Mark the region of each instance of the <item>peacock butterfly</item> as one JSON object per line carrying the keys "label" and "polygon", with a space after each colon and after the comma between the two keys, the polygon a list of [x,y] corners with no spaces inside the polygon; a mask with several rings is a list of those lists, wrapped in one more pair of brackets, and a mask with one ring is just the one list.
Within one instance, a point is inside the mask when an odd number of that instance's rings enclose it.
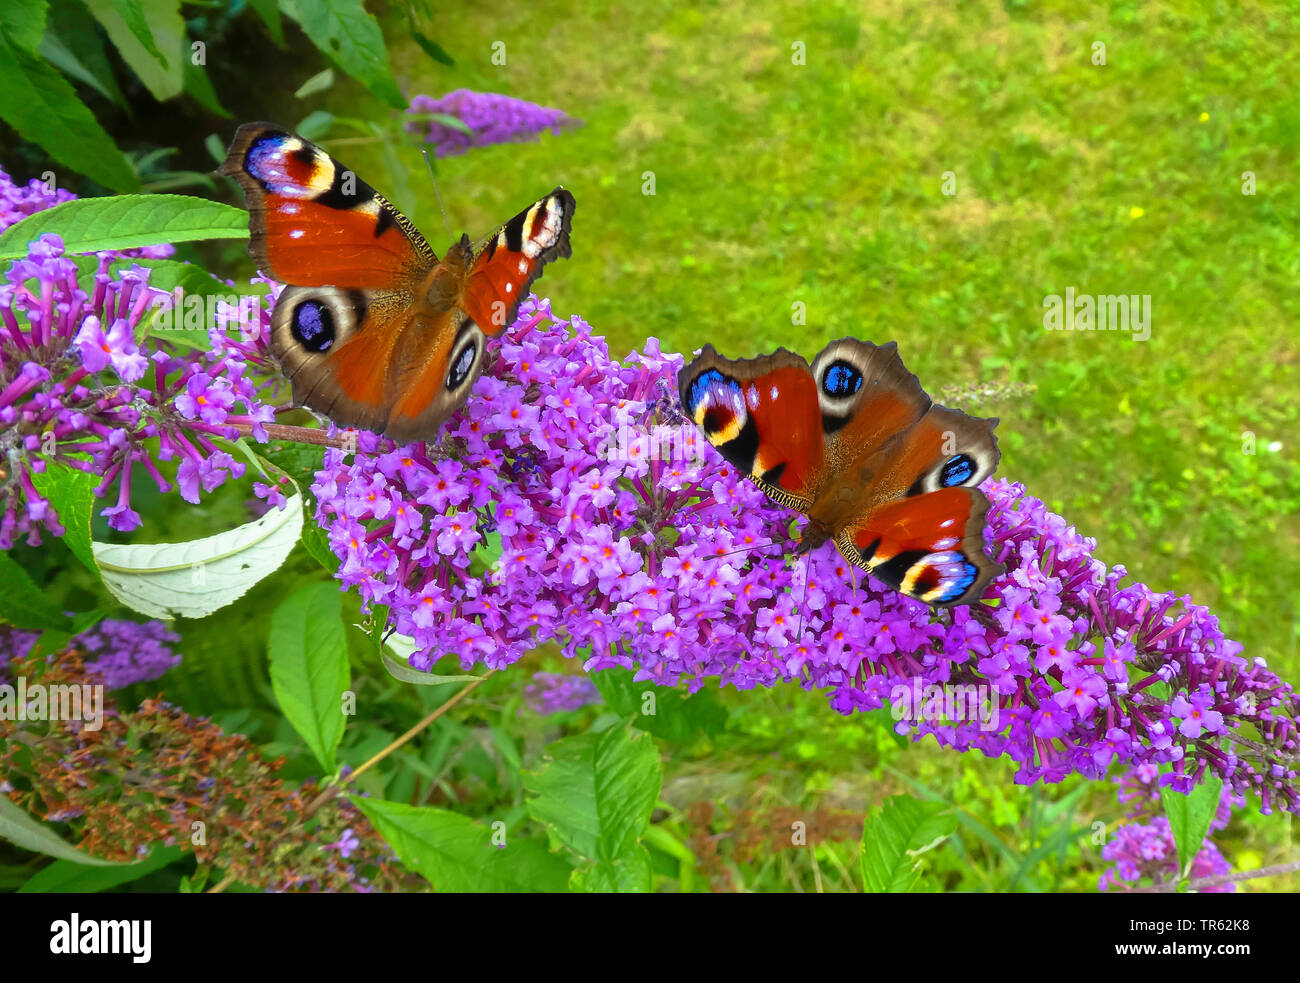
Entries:
{"label": "peacock butterfly", "polygon": [[263,273],[286,284],[273,311],[269,347],[292,385],[294,401],[341,425],[374,430],[401,442],[434,439],[443,421],[465,401],[483,365],[485,337],[497,335],[513,321],[520,303],[550,260],[571,255],[569,236],[575,199],[560,186],[528,207],[475,247],[465,234],[440,261],[423,236],[389,201],[315,145],[271,123],[246,123],[239,128],[220,172],[235,178],[243,190],[250,213],[250,252]]}
{"label": "peacock butterfly", "polygon": [[678,374],[682,407],[724,458],[776,502],[809,516],[797,552],[806,552],[831,539],[846,559],[899,592],[939,607],[978,601],[990,579],[1003,569],[986,555],[983,534],[988,499],[976,486],[993,473],[999,460],[994,419],[979,419],[933,403],[899,357],[896,342],[878,346],[851,338],[829,344],[812,363],[784,348],[767,357],[739,360],[723,359],[710,344]]}

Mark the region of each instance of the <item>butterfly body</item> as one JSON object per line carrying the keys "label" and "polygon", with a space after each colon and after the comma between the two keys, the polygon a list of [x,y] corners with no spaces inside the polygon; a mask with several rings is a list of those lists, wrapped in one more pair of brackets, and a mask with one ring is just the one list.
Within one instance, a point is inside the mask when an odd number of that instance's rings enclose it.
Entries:
{"label": "butterfly body", "polygon": [[831,540],[847,559],[901,592],[938,606],[972,602],[1000,568],[985,555],[982,528],[988,502],[976,486],[994,471],[999,457],[993,431],[997,420],[981,420],[933,403],[900,360],[895,343],[880,346],[844,338],[824,348],[810,366],[802,357],[783,349],[761,359],[725,360],[709,345],[678,376],[683,408],[730,463],[775,501],[808,516],[797,552],[807,552]]}
{"label": "butterfly body", "polygon": [[440,260],[416,227],[381,195],[315,145],[270,123],[251,123],[240,126],[221,171],[237,179],[250,210],[250,251],[262,272],[285,283],[272,315],[270,350],[293,387],[294,401],[339,424],[374,430],[402,442],[435,438],[444,420],[465,401],[483,365],[485,342],[512,322],[520,304],[548,261],[570,256],[569,233],[575,199],[559,187],[514,217],[476,247],[465,235]]}

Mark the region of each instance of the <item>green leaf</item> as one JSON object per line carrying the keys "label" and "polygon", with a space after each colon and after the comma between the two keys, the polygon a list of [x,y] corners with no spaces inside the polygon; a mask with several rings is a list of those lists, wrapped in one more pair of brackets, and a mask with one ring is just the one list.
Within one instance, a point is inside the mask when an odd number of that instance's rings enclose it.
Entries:
{"label": "green leaf", "polygon": [[125,866],[120,864],[84,853],[69,845],[54,832],[5,796],[0,794],[0,836],[24,849],[44,854],[81,865],[100,866]]}
{"label": "green leaf", "polygon": [[335,76],[332,68],[326,68],[304,82],[294,93],[295,98],[301,99],[328,89],[334,84]]}
{"label": "green leaf", "polygon": [[5,552],[0,552],[0,621],[22,629],[69,628],[69,621],[58,606],[51,603],[26,572]]}
{"label": "green leaf", "polygon": [[231,114],[221,103],[212,84],[211,78],[205,65],[195,65],[192,58],[183,58],[183,89],[202,106],[217,116],[224,118],[231,118]]}
{"label": "green leaf", "polygon": [[0,30],[8,34],[13,43],[23,50],[34,55],[40,46],[46,27],[48,8],[47,0],[7,0],[0,8]]}
{"label": "green leaf", "polygon": [[350,796],[351,801],[364,812],[404,864],[415,869],[440,892],[566,892],[570,868],[563,858],[546,850],[539,842],[510,836],[502,847],[493,842],[494,830],[459,814],[442,809]]}
{"label": "green leaf", "polygon": [[111,74],[103,74],[99,64],[90,64],[71,48],[68,38],[51,30],[44,35],[38,55],[65,75],[94,89],[107,99],[124,108],[124,99]]}
{"label": "green leaf", "polygon": [[335,754],[347,723],[342,706],[342,695],[350,686],[346,631],[342,618],[342,595],[335,582],[309,584],[282,602],[272,616],[269,643],[270,674],[273,691],[286,717],[303,738],[327,773],[332,775],[337,769]]}
{"label": "green leaf", "polygon": [[75,636],[88,631],[105,618],[110,611],[98,608],[93,610],[74,614],[67,621],[66,628],[47,628],[42,631],[36,643],[37,652],[46,654],[60,652],[67,648]]}
{"label": "green leaf", "polygon": [[395,109],[405,109],[407,104],[393,77],[386,46],[377,20],[366,11],[361,0],[285,0],[284,9],[296,17],[304,32],[316,47],[344,71],[363,84],[375,96]]}
{"label": "green leaf", "polygon": [[0,31],[0,117],[23,137],[41,146],[58,162],[114,190],[127,191],[138,188],[138,180],[128,161],[90,111],[79,101],[73,88],[57,71],[35,56],[15,45],[4,31]]}
{"label": "green leaf", "polygon": [[600,861],[586,868],[574,871],[570,881],[570,890],[574,892],[591,893],[647,893],[652,889],[653,871],[650,856],[644,847],[637,845],[625,856],[612,861]]}
{"label": "green leaf", "polygon": [[184,22],[181,15],[179,0],[84,0],[87,7],[103,27],[122,58],[157,100],[163,101],[181,93],[184,82],[184,61],[188,60],[185,42]]}
{"label": "green leaf", "polygon": [[[111,6],[120,20],[121,26],[131,34],[143,49],[156,59],[164,63],[167,61],[157,44],[147,17],[142,0],[116,0]],[[150,4],[152,14],[155,8],[179,7],[179,3]],[[99,17],[96,0],[83,0],[95,15]],[[103,7],[109,6],[101,3],[97,5]]]}
{"label": "green leaf", "polygon": [[90,527],[94,498],[94,490],[100,481],[97,476],[55,461],[47,461],[44,472],[30,474],[32,483],[38,493],[49,501],[65,530],[62,541],[98,580],[100,575],[93,556]]}
{"label": "green leaf", "polygon": [[317,141],[323,138],[333,125],[334,117],[330,112],[318,110],[307,115],[294,127],[294,131],[305,140]]}
{"label": "green leaf", "polygon": [[184,852],[179,846],[161,846],[153,849],[148,857],[138,862],[119,866],[88,867],[83,864],[59,859],[39,871],[19,887],[17,893],[96,893],[137,880],[181,858]]}
{"label": "green leaf", "polygon": [[277,0],[248,0],[248,5],[253,8],[266,25],[271,38],[277,47],[283,48],[285,44],[282,22]]}
{"label": "green leaf", "polygon": [[725,728],[728,714],[713,690],[702,690],[692,695],[676,689],[660,687],[650,681],[634,682],[634,672],[620,667],[611,667],[591,674],[591,678],[603,698],[612,711],[622,716],[631,717],[634,726],[675,743],[687,743],[699,737],[721,733]]}
{"label": "green leaf", "polygon": [[[220,135],[216,133],[211,133],[204,139],[204,146],[209,154],[218,165],[225,161],[226,154],[226,147]],[[233,186],[234,182],[232,178],[227,177],[227,181]]]}
{"label": "green leaf", "polygon": [[862,841],[861,867],[866,891],[876,893],[906,892],[913,889],[920,877],[920,855],[938,846],[955,831],[958,819],[949,806],[942,802],[922,801],[906,795],[897,795],[888,799],[866,817]]}
{"label": "green leaf", "polygon": [[475,131],[471,126],[458,117],[450,114],[438,112],[425,112],[427,113],[412,114],[413,118],[424,119],[442,125],[451,129],[458,130],[468,135],[473,135]]}
{"label": "green leaf", "polygon": [[1161,799],[1177,849],[1180,865],[1180,879],[1189,876],[1192,862],[1202,848],[1212,820],[1220,800],[1223,784],[1222,779],[1207,773],[1203,781],[1185,795],[1166,786],[1160,788]]}
{"label": "green leaf", "polygon": [[[416,685],[442,685],[448,683],[477,681],[480,677],[469,675],[439,675],[414,669],[403,659],[394,658],[388,651],[381,651],[381,661],[386,671],[397,680]],[[392,645],[391,635],[385,644]]]}
{"label": "green leaf", "polygon": [[341,562],[338,556],[334,554],[330,546],[328,535],[325,530],[314,522],[304,522],[302,541],[305,549],[324,569],[333,575],[338,569]]}
{"label": "green leaf", "polygon": [[259,448],[258,455],[263,462],[284,473],[303,491],[305,516],[302,533],[302,543],[307,552],[324,568],[332,574],[336,572],[341,561],[332,551],[327,531],[314,521],[316,503],[309,490],[317,472],[321,469],[325,447],[292,441],[273,441],[267,445]]}
{"label": "green leaf", "polygon": [[547,749],[547,760],[541,770],[524,774],[528,811],[533,818],[547,825],[558,839],[581,856],[611,864],[625,860],[636,847],[653,810],[662,780],[657,750],[650,736],[618,725],[602,733],[590,733],[553,742]]}
{"label": "green leaf", "polygon": [[202,617],[230,604],[282,565],[301,535],[303,520],[302,496],[294,494],[282,509],[272,509],[257,520],[213,536],[176,544],[141,544],[123,545],[92,542],[94,555],[106,587],[123,603],[135,610],[155,618]]}
{"label": "green leaf", "polygon": [[440,45],[417,30],[412,28],[410,32],[411,37],[430,57],[444,65],[451,67],[455,64],[453,59]]}
{"label": "green leaf", "polygon": [[130,115],[131,109],[118,85],[108,58],[105,44],[95,22],[86,16],[86,8],[77,0],[52,0],[49,11],[49,19],[39,51],[40,56],[69,77],[90,86]]}
{"label": "green leaf", "polygon": [[68,253],[85,253],[106,250],[118,250],[156,244],[226,238],[246,238],[248,234],[248,214],[244,210],[220,203],[189,196],[162,194],[86,198],[65,202],[27,217],[0,234],[0,261],[24,257],[29,243],[48,233],[59,234]]}
{"label": "green leaf", "polygon": [[257,448],[257,454],[276,469],[287,475],[301,488],[310,488],[318,471],[322,470],[325,446],[280,439],[275,439],[270,442]]}

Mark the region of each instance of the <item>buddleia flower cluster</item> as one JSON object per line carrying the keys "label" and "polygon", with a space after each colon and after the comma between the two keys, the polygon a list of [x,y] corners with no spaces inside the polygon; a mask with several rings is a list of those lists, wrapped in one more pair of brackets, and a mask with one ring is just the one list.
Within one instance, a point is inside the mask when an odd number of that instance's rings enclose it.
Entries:
{"label": "buddleia flower cluster", "polygon": [[[1159,772],[1154,765],[1144,764],[1116,778],[1120,788],[1119,801],[1131,803],[1127,816],[1132,822],[1121,824],[1103,846],[1102,857],[1113,865],[1099,877],[1098,890],[1123,889],[1147,880],[1152,886],[1176,883],[1180,874],[1178,852],[1169,822],[1163,814],[1158,788]],[[1207,835],[1192,862],[1188,875],[1191,880],[1229,873],[1231,868],[1213,841]],[[1233,807],[1244,805],[1245,799],[1225,787],[1208,826],[1211,833],[1221,830],[1230,820]],[[1230,893],[1235,891],[1235,884],[1228,882],[1198,888],[1201,893]]]}
{"label": "buddleia flower cluster", "polygon": [[[133,475],[142,470],[164,493],[174,488],[190,503],[244,472],[244,465],[214,443],[212,436],[238,437],[234,424],[244,423],[258,439],[266,439],[263,425],[274,417],[273,408],[261,402],[248,359],[265,357],[257,345],[270,310],[259,308],[249,324],[246,304],[209,329],[211,349],[200,352],[157,337],[143,338],[151,316],[172,301],[169,292],[150,286],[151,269],[133,263],[121,269],[122,253],[102,252],[85,258],[68,256],[58,235],[45,235],[30,243],[25,257],[10,264],[0,285],[0,549],[8,549],[19,537],[39,546],[43,530],[62,536],[64,525],[38,486],[50,464],[68,466],[96,477],[94,494],[106,502],[100,513],[112,529],[131,532],[142,523],[130,500]],[[11,202],[5,216],[10,219],[30,203],[25,197],[18,208]],[[166,477],[158,465],[170,460]]]}
{"label": "buddleia flower cluster", "polygon": [[564,112],[500,94],[478,92],[462,88],[436,98],[426,95],[415,95],[407,111],[413,115],[436,114],[458,118],[470,132],[435,119],[412,120],[405,125],[408,131],[421,134],[425,142],[435,146],[435,156],[442,157],[461,154],[472,147],[533,141],[546,131],[557,134],[578,124]]}
{"label": "buddleia flower cluster", "polygon": [[[503,669],[540,644],[553,641],[592,672],[617,664],[661,685],[726,685],[744,689],[790,682],[825,692],[840,713],[865,712],[921,694],[898,725],[901,733],[1016,761],[1018,783],[1058,782],[1073,772],[1098,779],[1113,766],[1161,766],[1160,782],[1184,792],[1213,772],[1236,793],[1254,792],[1265,811],[1297,808],[1295,693],[1258,659],[1248,661],[1205,606],[1127,580],[1122,565],[1109,569],[1092,555],[1095,544],[1011,480],[987,481],[989,553],[1007,567],[977,604],[939,612],[878,584],[827,545],[797,560],[791,553],[791,516],[738,476],[680,417],[675,380],[683,359],[661,352],[655,341],[620,363],[580,317],[555,317],[545,301],[528,300],[498,345],[466,406],[447,423],[439,443],[396,446],[371,434],[359,434],[358,454],[329,450],[313,487],[344,586],[357,589],[368,605],[388,605],[391,626],[416,640],[411,665],[426,670],[443,656]],[[956,689],[982,697],[982,710],[943,699]]]}
{"label": "buddleia flower cluster", "polygon": [[[79,652],[87,675],[109,689],[119,689],[138,682],[155,680],[181,662],[182,657],[172,649],[181,638],[161,621],[153,620],[143,623],[121,619],[106,619],[71,638],[70,646]],[[8,661],[30,655],[41,634],[0,625],[0,683],[9,683],[12,678],[7,669]]]}
{"label": "buddleia flower cluster", "polygon": [[524,689],[525,702],[539,715],[546,716],[556,713],[575,710],[601,702],[601,697],[594,683],[586,676],[572,674],[537,671]]}
{"label": "buddleia flower cluster", "polygon": [[[90,729],[73,720],[27,723],[0,716],[0,794],[47,822],[69,822],[77,848],[110,861],[135,862],[159,844],[191,852],[200,864],[255,888],[271,891],[427,891],[427,883],[398,863],[391,848],[347,796],[328,793],[319,781],[287,783],[278,774],[284,760],[265,761],[247,738],[227,733],[207,718],[193,716],[164,701],[149,699],[133,710],[120,707],[107,699],[102,728]],[[85,663],[79,643],[51,657],[25,653],[10,664],[14,672],[44,686],[77,686],[98,680]]]}

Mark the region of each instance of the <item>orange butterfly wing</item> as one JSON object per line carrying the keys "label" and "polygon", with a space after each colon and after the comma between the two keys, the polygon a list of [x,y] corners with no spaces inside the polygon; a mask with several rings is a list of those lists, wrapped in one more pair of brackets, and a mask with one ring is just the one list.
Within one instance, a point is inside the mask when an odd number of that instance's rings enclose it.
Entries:
{"label": "orange butterfly wing", "polygon": [[780,503],[810,515],[805,537],[810,546],[832,537],[847,560],[867,569],[894,589],[938,606],[973,601],[999,568],[985,556],[982,534],[987,500],[974,486],[992,473],[998,459],[991,421],[973,419],[960,412],[933,405],[915,377],[904,368],[894,344],[878,346],[848,338],[827,346],[810,367],[803,359],[783,350],[766,358],[734,361],[720,358],[710,345],[679,375],[682,406],[724,457]]}
{"label": "orange butterfly wing", "polygon": [[494,233],[476,255],[461,296],[461,305],[470,317],[489,335],[495,335],[514,320],[520,302],[527,296],[534,281],[541,276],[545,265],[556,258],[568,258],[571,254],[569,235],[575,201],[571,193],[561,187],[557,189],[515,216]]}
{"label": "orange butterfly wing", "polygon": [[727,461],[779,503],[803,512],[808,512],[826,468],[822,423],[815,384],[806,360],[784,349],[761,359],[729,360],[720,356],[709,344],[678,377],[683,409]]}
{"label": "orange butterfly wing", "polygon": [[264,273],[286,283],[273,313],[270,346],[293,387],[295,400],[341,425],[365,427],[400,441],[433,439],[445,418],[464,402],[483,364],[485,335],[495,335],[514,319],[519,304],[550,258],[570,255],[569,228],[575,200],[559,188],[509,221],[477,255],[465,236],[440,261],[412,223],[374,189],[313,144],[270,124],[252,123],[240,127],[221,171],[238,180],[250,208],[251,253]]}
{"label": "orange butterfly wing", "polygon": [[250,210],[251,252],[264,274],[294,286],[331,286],[341,288],[392,288],[417,282],[438,260],[433,250],[411,222],[369,185],[314,145],[270,123],[251,123],[240,126],[220,173],[234,177],[243,190]]}

